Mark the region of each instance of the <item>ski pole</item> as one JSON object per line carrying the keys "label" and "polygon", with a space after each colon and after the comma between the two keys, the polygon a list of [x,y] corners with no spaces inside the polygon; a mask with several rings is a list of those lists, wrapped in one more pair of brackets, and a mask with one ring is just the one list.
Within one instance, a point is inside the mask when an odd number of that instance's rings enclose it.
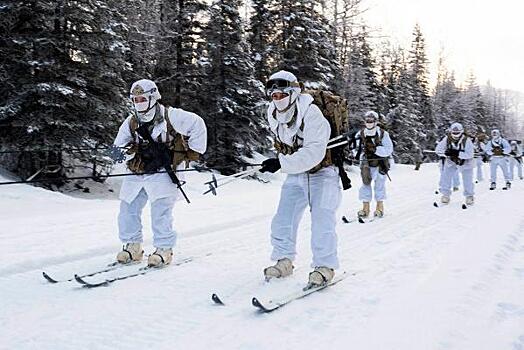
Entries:
{"label": "ski pole", "polygon": [[[235,181],[249,176],[253,174],[259,170],[261,166],[258,166],[253,169],[248,170],[222,178],[218,180],[215,179],[211,181],[205,183],[205,184],[209,185],[209,189],[205,192],[203,193],[204,195],[210,192],[212,192],[215,196],[216,194],[216,190],[218,187],[222,187],[225,185]],[[222,181],[219,184],[218,181]]]}

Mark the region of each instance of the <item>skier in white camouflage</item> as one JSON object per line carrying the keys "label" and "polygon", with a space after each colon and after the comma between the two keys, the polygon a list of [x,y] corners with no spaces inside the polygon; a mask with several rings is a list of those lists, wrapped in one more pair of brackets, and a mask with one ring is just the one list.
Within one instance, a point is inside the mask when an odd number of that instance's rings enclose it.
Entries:
{"label": "skier in white camouflage", "polygon": [[510,144],[511,145],[510,160],[510,174],[511,180],[514,180],[514,168],[516,167],[518,172],[518,176],[520,180],[524,179],[523,175],[523,171],[522,156],[523,154],[520,146],[516,140],[512,140]]}
{"label": "skier in white camouflage", "polygon": [[148,266],[165,265],[171,263],[177,235],[172,225],[174,204],[181,191],[175,184],[172,176],[164,171],[165,163],[170,164],[172,170],[187,167],[190,161],[195,161],[206,151],[207,135],[206,127],[202,118],[197,115],[178,108],[172,108],[159,103],[161,96],[155,83],[151,80],[143,79],[132,84],[130,95],[134,108],[134,113],[123,122],[116,137],[111,152],[114,158],[119,156],[119,148],[130,146],[128,153],[134,156],[126,162],[129,170],[137,175],[124,177],[119,197],[121,201],[118,219],[119,237],[124,246],[117,256],[117,261],[123,264],[142,260],[143,254],[142,244],[143,240],[141,215],[147,201],[150,201],[154,251],[148,258]]}
{"label": "skier in white camouflage", "polygon": [[446,204],[450,202],[451,191],[453,178],[459,171],[462,175],[463,193],[465,197],[467,206],[474,204],[474,185],[473,181],[474,155],[474,148],[472,140],[464,134],[464,129],[461,123],[453,123],[449,129],[448,133],[437,145],[435,151],[438,156],[441,157],[442,165],[441,175],[439,185],[439,192],[442,194],[441,199],[441,203]]}
{"label": "skier in white camouflage", "polygon": [[[356,213],[360,219],[370,216],[370,203],[374,197],[376,203],[376,207],[374,213],[375,218],[384,216],[384,201],[386,198],[386,178],[390,167],[389,158],[393,152],[393,144],[390,138],[389,133],[378,126],[378,114],[373,111],[367,111],[364,116],[364,127],[356,133],[355,138],[356,142],[357,156],[360,161],[362,184],[359,191],[359,199],[363,204],[363,208]],[[371,185],[374,181],[373,189]]]}
{"label": "skier in white camouflage", "polygon": [[486,148],[486,153],[490,158],[490,167],[491,179],[490,190],[494,190],[496,188],[497,174],[497,170],[499,166],[503,173],[504,178],[506,182],[506,186],[502,189],[509,189],[511,186],[511,180],[509,168],[509,156],[511,151],[511,147],[508,141],[502,137],[500,131],[497,129],[493,129],[491,133],[492,139],[487,143]]}
{"label": "skier in white camouflage", "polygon": [[329,123],[315,104],[311,95],[301,93],[301,87],[294,74],[286,71],[279,71],[271,76],[266,85],[266,91],[271,100],[267,113],[269,125],[275,137],[275,147],[278,152],[277,157],[265,160],[262,164],[261,172],[275,172],[279,170],[288,174],[282,188],[278,208],[271,225],[271,241],[273,248],[271,258],[276,264],[266,268],[264,272],[266,279],[286,277],[293,273],[293,265],[296,255],[297,230],[305,209],[309,206],[312,220],[311,246],[313,257],[311,265],[314,269],[309,276],[309,285],[322,285],[331,281],[339,264],[337,255],[336,210],[340,203],[341,193],[337,169],[325,159],[327,145],[331,131]]}

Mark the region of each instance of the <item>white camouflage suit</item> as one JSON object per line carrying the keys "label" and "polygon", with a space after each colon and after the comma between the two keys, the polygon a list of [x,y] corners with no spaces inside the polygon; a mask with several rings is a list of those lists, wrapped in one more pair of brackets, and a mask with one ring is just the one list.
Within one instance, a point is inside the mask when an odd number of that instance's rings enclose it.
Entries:
{"label": "white camouflage suit", "polygon": [[[458,158],[465,161],[462,165],[458,165],[448,157],[444,156],[448,146],[448,136],[445,136],[437,145],[435,151],[439,157],[446,157],[446,158],[443,164],[441,162],[441,175],[439,185],[439,190],[443,195],[450,196],[454,176],[459,172],[462,174],[463,192],[465,197],[475,196],[474,195],[473,170],[475,166],[474,157],[474,145],[470,138],[462,134],[457,141],[453,140],[450,145],[451,149],[460,150]],[[466,139],[464,144],[464,138]]]}
{"label": "white camouflage suit", "polygon": [[476,168],[477,179],[479,182],[483,181],[484,177],[483,176],[483,168],[484,164],[482,156],[485,152],[486,145],[482,142],[481,141],[477,141],[474,145],[474,150],[476,154],[475,158]]}
{"label": "white camouflage suit", "polygon": [[[175,246],[177,235],[172,225],[174,204],[179,194],[178,189],[167,173],[156,173],[158,174],[127,176],[124,179],[120,191],[119,198],[121,202],[118,220],[119,232],[119,238],[124,243],[139,243],[143,242],[141,214],[149,198],[151,207],[151,222],[153,234],[153,244],[155,248],[171,248]],[[207,133],[205,124],[202,118],[195,114],[176,108],[169,108],[169,119],[176,132],[189,137],[188,144],[189,148],[201,154],[205,153],[207,142]],[[118,147],[123,147],[133,141],[130,129],[131,115],[120,126],[114,145]],[[162,117],[162,121],[155,125],[151,133],[152,137],[155,141],[160,134],[162,141],[166,142],[168,131],[166,122]],[[164,106],[160,105],[160,113],[164,116]],[[134,141],[138,142],[139,135],[136,133]],[[177,175],[182,182],[183,175]],[[183,168],[184,163],[178,167]]]}
{"label": "white camouflage suit", "polygon": [[[374,183],[373,190],[371,184],[367,185],[363,183],[362,184],[359,190],[359,200],[365,202],[371,202],[374,193],[374,201],[384,201],[386,198],[386,175],[379,173],[379,167],[370,167],[371,178]],[[387,131],[383,131],[378,125],[371,132],[365,128],[364,131],[366,136],[374,136],[377,132],[383,135],[382,136],[381,145],[376,145],[376,149],[375,154],[379,157],[389,158],[393,152],[393,144]],[[361,141],[361,131],[356,133],[355,138],[357,142],[356,148],[359,150]],[[366,162],[366,157],[363,148],[360,157],[360,162]]]}
{"label": "white camouflage suit", "polygon": [[[338,268],[339,264],[337,255],[336,212],[341,200],[338,171],[334,166],[326,167],[313,174],[307,172],[321,162],[324,157],[331,130],[329,124],[318,107],[314,105],[312,96],[305,94],[299,94],[294,108],[298,108],[296,122],[288,128],[287,124],[292,118],[287,118],[288,114],[282,115],[276,112],[276,120],[273,116],[274,106],[272,102],[268,109],[268,119],[271,130],[285,144],[292,146],[296,135],[302,138],[301,147],[294,153],[289,155],[279,154],[279,159],[281,166],[281,171],[288,174],[282,188],[278,208],[271,225],[271,241],[273,248],[271,259],[276,261],[280,259],[288,258],[293,261],[296,255],[297,230],[305,209],[310,206],[312,224],[311,247],[313,255],[312,267],[324,266],[334,269]],[[299,130],[303,121],[303,131]]]}
{"label": "white camouflage suit", "polygon": [[518,175],[519,179],[523,179],[523,175],[522,152],[520,145],[516,144],[511,144],[511,154],[512,152],[510,159],[510,176],[511,180],[514,180],[514,168],[517,167]]}
{"label": "white camouflage suit", "polygon": [[[490,156],[490,168],[491,182],[496,184],[497,176],[497,168],[500,167],[503,173],[506,182],[510,181],[511,179],[509,168],[509,161],[508,156],[511,151],[511,147],[509,143],[505,138],[499,137],[497,140],[493,139],[488,142],[486,146],[486,154]],[[497,146],[502,148],[503,152],[503,155],[494,155],[493,150]]]}

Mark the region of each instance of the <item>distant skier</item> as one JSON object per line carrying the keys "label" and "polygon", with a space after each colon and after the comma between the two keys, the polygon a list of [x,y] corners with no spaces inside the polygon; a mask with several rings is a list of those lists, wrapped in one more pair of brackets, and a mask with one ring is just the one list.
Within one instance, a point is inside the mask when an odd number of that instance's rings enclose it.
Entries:
{"label": "distant skier", "polygon": [[331,131],[329,123],[315,104],[311,95],[301,93],[301,87],[295,75],[286,71],[279,71],[271,76],[266,85],[266,92],[271,101],[268,108],[267,115],[270,128],[275,137],[275,147],[278,152],[277,157],[265,160],[262,164],[261,172],[275,172],[280,169],[288,175],[282,187],[278,208],[271,225],[271,241],[273,248],[271,258],[276,264],[266,268],[264,272],[266,279],[285,277],[293,273],[293,263],[296,253],[297,230],[305,209],[309,204],[311,215],[311,245],[313,260],[311,265],[315,270],[309,274],[309,285],[321,285],[331,281],[339,264],[337,254],[336,213],[341,197],[338,172],[329,159],[325,158],[327,145]]}
{"label": "distant skier", "polygon": [[494,190],[496,188],[497,172],[497,168],[500,167],[503,173],[507,186],[502,189],[508,189],[511,187],[509,167],[509,156],[511,151],[511,147],[507,140],[502,137],[500,131],[497,129],[493,129],[491,133],[492,139],[487,143],[486,148],[486,154],[490,157],[490,161],[491,181],[490,190]]}
{"label": "distant skier", "polygon": [[470,138],[465,135],[463,126],[459,123],[453,123],[449,129],[448,133],[437,145],[435,151],[437,155],[441,157],[442,170],[439,185],[439,190],[442,195],[441,201],[444,205],[450,202],[451,190],[453,177],[460,172],[462,175],[462,180],[464,189],[463,193],[466,199],[466,204],[471,206],[474,202],[474,193],[473,174],[474,160],[473,143]]}
{"label": "distant skier", "polygon": [[[159,103],[161,96],[156,84],[152,80],[142,79],[132,84],[130,94],[135,112],[123,122],[115,139],[112,153],[115,157],[119,157],[119,147],[131,146],[128,153],[135,156],[127,162],[128,169],[136,174],[153,173],[144,175],[128,176],[124,178],[120,192],[120,212],[118,217],[119,237],[124,246],[117,256],[117,262],[124,263],[142,260],[143,255],[142,244],[143,240],[141,214],[148,198],[151,206],[151,223],[153,234],[153,244],[156,249],[148,258],[148,265],[157,266],[171,263],[177,235],[172,226],[174,204],[179,191],[169,174],[156,172],[163,169],[166,162],[174,169],[192,160],[196,160],[206,151],[207,133],[203,119],[197,115],[177,108],[172,108]],[[153,137],[154,143],[147,141],[147,136]]]}
{"label": "distant skier", "polygon": [[483,169],[484,163],[487,157],[485,153],[486,144],[484,142],[487,136],[483,133],[478,133],[474,139],[474,148],[476,168],[476,174],[477,182],[482,182],[484,178],[483,175]]}
{"label": "distant skier", "polygon": [[[389,133],[378,126],[378,114],[373,111],[367,111],[364,116],[364,127],[355,135],[356,145],[357,159],[360,159],[360,165],[362,181],[362,185],[359,191],[359,200],[363,202],[363,208],[356,214],[361,218],[365,218],[369,216],[370,212],[370,203],[373,197],[373,192],[376,203],[376,207],[373,215],[381,218],[384,214],[384,201],[386,198],[386,177],[390,167],[389,158],[393,152],[393,144],[390,138]],[[372,189],[371,184],[374,180],[374,188]]]}
{"label": "distant skier", "polygon": [[514,168],[517,167],[518,175],[519,179],[523,179],[522,149],[516,140],[512,140],[510,144],[511,145],[510,160],[510,176],[511,180],[514,180]]}

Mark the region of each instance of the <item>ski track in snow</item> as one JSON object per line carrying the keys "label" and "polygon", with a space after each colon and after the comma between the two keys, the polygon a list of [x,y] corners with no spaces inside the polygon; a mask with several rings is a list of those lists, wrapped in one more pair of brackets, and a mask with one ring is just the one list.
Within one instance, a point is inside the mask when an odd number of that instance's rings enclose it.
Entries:
{"label": "ski track in snow", "polygon": [[[0,187],[0,222],[2,241],[7,249],[1,257],[0,280],[0,348],[35,349],[111,349],[149,347],[157,349],[295,349],[322,343],[323,349],[524,349],[524,210],[521,204],[524,182],[515,181],[511,191],[489,191],[487,181],[476,185],[476,204],[466,210],[459,208],[464,200],[460,192],[454,192],[449,206],[433,208],[435,184],[439,182],[437,166],[425,165],[420,172],[414,172],[411,167],[397,166],[390,172],[394,182],[389,183],[385,217],[366,224],[338,224],[340,268],[351,275],[337,285],[292,303],[270,314],[259,313],[250,304],[253,295],[265,300],[305,285],[310,268],[310,218],[307,210],[299,229],[295,274],[291,278],[264,283],[262,269],[270,264],[269,228],[278,200],[281,177],[269,185],[250,181],[239,181],[220,189],[218,197],[203,196],[197,187],[190,193],[192,205],[177,203],[174,222],[180,237],[175,253],[178,258],[195,257],[193,262],[88,291],[75,282],[52,285],[43,280],[40,272],[45,271],[58,278],[70,278],[75,273],[87,272],[112,261],[120,245],[115,232],[118,202],[113,200],[84,200],[25,186]],[[351,172],[354,188],[344,192],[339,214],[354,217],[358,208],[358,172]],[[152,251],[148,207],[146,207],[144,225],[146,253]],[[126,267],[88,280],[98,281],[136,267]],[[226,306],[215,305],[210,299],[213,291],[223,296]],[[189,177],[191,183],[208,181],[202,176]]]}

